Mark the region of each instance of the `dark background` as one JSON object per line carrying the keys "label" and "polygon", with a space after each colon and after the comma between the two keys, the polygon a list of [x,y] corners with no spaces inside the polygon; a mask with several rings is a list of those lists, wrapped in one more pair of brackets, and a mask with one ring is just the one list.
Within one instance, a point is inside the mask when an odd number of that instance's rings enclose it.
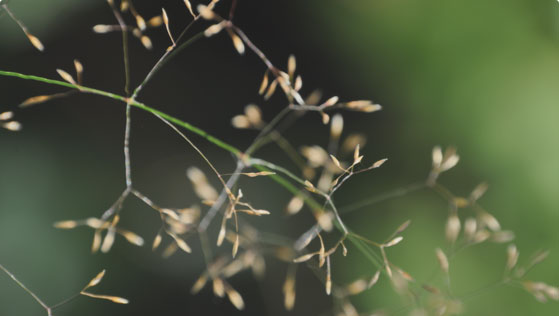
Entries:
{"label": "dark background", "polygon": [[[341,190],[336,200],[342,206],[422,180],[429,171],[431,150],[434,145],[457,145],[462,162],[440,180],[458,194],[467,195],[480,181],[488,181],[490,189],[480,202],[501,220],[503,227],[515,231],[522,261],[537,249],[552,249],[550,257],[528,277],[558,285],[559,162],[559,84],[558,5],[556,1],[501,0],[489,1],[394,0],[352,1],[239,1],[235,21],[275,64],[284,68],[289,54],[296,55],[306,94],[319,87],[326,97],[337,95],[343,100],[372,99],[385,107],[375,114],[344,113],[345,133],[362,131],[369,139],[363,151],[367,161],[388,157],[389,161],[380,169],[356,178]],[[124,189],[122,142],[124,126],[124,106],[116,101],[92,95],[76,95],[19,111],[16,105],[31,96],[65,91],[58,87],[0,76],[0,112],[14,110],[24,129],[16,134],[0,129],[0,261],[45,301],[52,304],[73,294],[104,267],[108,273],[97,291],[129,298],[132,304],[122,306],[83,297],[57,310],[55,315],[188,315],[237,313],[228,302],[215,298],[208,288],[195,297],[188,292],[204,265],[198,246],[190,256],[180,253],[165,261],[147,247],[137,248],[119,239],[109,254],[90,255],[91,230],[56,231],[52,226],[53,221],[99,216]],[[265,67],[251,52],[239,58],[225,32],[212,38],[199,41],[165,66],[139,97],[140,101],[193,124],[238,147],[245,148],[256,134],[231,128],[229,120],[249,103],[260,104],[268,121],[286,104],[279,93],[267,103],[256,93]],[[0,69],[56,78],[55,68],[72,70],[72,59],[77,58],[85,65],[85,85],[122,94],[124,84],[120,33],[97,35],[90,30],[94,24],[114,24],[114,19],[105,1],[54,1],[12,0],[9,7],[47,47],[43,54],[33,49],[15,23],[4,14],[0,19]],[[445,246],[444,227],[447,205],[427,190],[362,209],[344,219],[353,230],[379,241],[405,220],[413,219],[404,243],[391,251],[391,258],[419,279],[427,277],[436,265],[433,248]],[[202,160],[173,131],[149,114],[134,109],[131,145],[134,185],[162,205],[182,208],[198,202],[183,172],[191,164],[206,168]],[[281,213],[290,195],[266,178],[242,182],[243,190],[253,204],[269,209],[273,215],[253,221],[263,228],[296,237],[313,221],[306,211],[288,219]],[[499,279],[506,253],[502,245],[488,244],[465,251],[455,259],[452,285],[463,294]],[[466,315],[554,315],[559,309],[557,303],[542,304],[518,288],[500,288],[466,301]],[[243,294],[249,314],[283,315],[281,289],[286,265],[269,259],[266,280],[256,281],[248,272],[231,279],[234,286]],[[331,304],[317,279],[304,267],[298,271],[296,306],[293,315],[314,315],[326,312]],[[163,27],[149,32],[156,49],[147,52],[133,37],[130,42],[133,86],[138,84],[170,43]],[[44,311],[5,275],[0,276],[0,315],[38,315]],[[121,225],[141,234],[149,245],[160,224],[157,215],[133,198],[125,204]],[[308,115],[285,132],[295,145],[327,145],[328,131],[316,115]],[[192,19],[180,0],[167,1],[134,1],[138,10],[146,19],[159,13],[162,6],[168,11],[175,35]],[[334,282],[345,283],[374,271],[354,248],[346,259],[335,257],[333,264]],[[401,305],[385,279],[378,286],[353,300],[364,311]],[[192,138],[224,174],[235,169],[230,155],[197,137]],[[268,146],[260,156],[290,167],[281,151]],[[224,0],[217,7],[225,14],[231,2]],[[208,25],[202,22],[191,34]]]}

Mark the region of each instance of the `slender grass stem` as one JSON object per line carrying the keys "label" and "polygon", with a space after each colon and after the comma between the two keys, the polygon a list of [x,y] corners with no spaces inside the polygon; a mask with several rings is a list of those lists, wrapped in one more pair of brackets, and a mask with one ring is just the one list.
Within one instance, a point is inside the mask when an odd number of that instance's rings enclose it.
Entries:
{"label": "slender grass stem", "polygon": [[1,264],[0,265],[0,269],[6,273],[13,281],[30,295],[47,311],[49,315],[51,314],[49,306],[40,299],[39,297],[20,281],[16,278],[14,274],[13,274],[8,270]]}

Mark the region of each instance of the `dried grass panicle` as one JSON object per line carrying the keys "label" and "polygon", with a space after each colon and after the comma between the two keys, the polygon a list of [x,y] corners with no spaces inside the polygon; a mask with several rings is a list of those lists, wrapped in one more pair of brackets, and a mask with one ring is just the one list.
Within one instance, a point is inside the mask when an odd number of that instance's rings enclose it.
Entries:
{"label": "dried grass panicle", "polygon": [[[27,107],[66,96],[73,92],[88,92],[119,100],[126,104],[126,125],[124,141],[126,188],[112,206],[99,217],[56,222],[54,226],[61,229],[72,229],[83,226],[93,229],[92,251],[108,252],[119,235],[133,245],[142,246],[145,240],[137,234],[118,225],[124,201],[130,197],[139,199],[158,214],[161,220],[160,227],[151,244],[152,251],[167,243],[161,254],[167,258],[179,250],[192,253],[192,240],[199,239],[206,267],[191,288],[193,295],[211,284],[214,295],[225,298],[239,310],[245,309],[245,299],[232,285],[231,278],[249,269],[258,278],[265,274],[267,257],[272,257],[287,264],[288,270],[282,289],[284,305],[288,311],[295,307],[295,272],[298,266],[308,265],[320,269],[319,280],[323,282],[325,291],[336,302],[335,311],[342,315],[360,315],[348,297],[362,293],[376,284],[384,273],[388,276],[397,295],[404,297],[427,295],[426,303],[412,312],[433,311],[450,314],[463,311],[462,302],[450,292],[450,263],[457,251],[488,241],[508,244],[514,237],[513,232],[502,229],[498,220],[478,204],[489,187],[486,183],[479,184],[467,196],[457,195],[438,181],[440,176],[456,166],[460,159],[453,146],[444,150],[438,146],[433,149],[430,173],[421,187],[426,187],[446,201],[450,207],[443,235],[450,244],[449,248],[435,250],[440,272],[445,275],[447,291],[440,290],[441,286],[416,279],[388,257],[389,248],[404,244],[402,234],[410,226],[411,220],[404,221],[384,242],[375,242],[359,235],[346,226],[334,200],[334,194],[355,175],[383,166],[388,159],[382,158],[367,162],[362,152],[367,140],[363,134],[345,134],[342,110],[370,113],[382,110],[381,106],[369,100],[346,101],[330,93],[325,101],[318,90],[302,96],[303,79],[297,68],[298,61],[293,54],[289,55],[285,68],[276,66],[242,29],[232,22],[235,6],[233,1],[228,18],[222,17],[216,7],[224,3],[216,0],[206,1],[195,9],[189,0],[183,1],[187,11],[193,18],[177,37],[172,28],[179,21],[170,21],[165,8],[150,18],[145,18],[137,11],[132,0],[123,0],[118,3],[108,0],[117,24],[100,24],[93,26],[93,31],[100,34],[118,32],[122,33],[125,68],[125,98],[83,86],[84,66],[74,59],[75,76],[61,69],[56,70],[71,90],[67,92],[29,97],[19,107]],[[248,149],[244,152],[176,118],[150,108],[136,99],[143,87],[167,60],[174,56],[171,51],[183,44],[186,31],[196,21],[206,24],[198,35],[191,36],[189,41],[226,32],[235,50],[241,55],[255,55],[266,66],[257,92],[267,101],[279,91],[283,91],[285,108],[269,122],[264,120],[263,109],[253,104],[246,105],[243,113],[232,117],[231,122],[234,128],[255,130],[258,134]],[[144,194],[137,191],[132,181],[129,144],[130,132],[130,109],[132,105],[148,111],[177,132],[204,161],[214,174],[208,178],[199,167],[191,167],[185,172],[202,204],[183,208],[160,207]],[[289,189],[294,194],[285,204],[285,211],[289,216],[308,211],[313,222],[296,241],[262,232],[259,226],[252,226],[245,218],[271,215],[272,204],[257,208],[246,202],[237,181],[241,178],[269,177]],[[138,87],[131,89],[127,37],[131,34],[149,49],[155,48],[149,36],[150,29],[165,27],[171,43]],[[548,284],[526,280],[526,273],[546,258],[547,252],[538,253],[525,265],[519,265],[519,252],[515,245],[507,245],[503,283],[516,282],[540,301],[559,300],[559,289]],[[299,151],[282,133],[290,113],[317,112],[323,124],[330,124],[326,133],[327,144],[302,146]],[[173,124],[179,125],[202,136],[213,144],[232,153],[238,167],[233,174],[221,174],[200,149]],[[332,277],[333,261],[348,256],[348,249],[363,253],[373,265],[367,277],[337,284]],[[254,157],[255,153],[267,143],[276,144],[296,164],[297,172]],[[127,303],[126,298],[92,293],[88,290],[99,284],[104,276],[104,270],[87,284],[79,294],[118,303]],[[12,111],[0,112],[0,127],[14,132],[22,127]],[[0,5],[14,19],[34,46],[42,51],[42,43],[15,18],[4,3]],[[231,244],[231,252],[215,253],[209,238],[216,238],[216,245]],[[212,224],[220,227],[217,236],[208,236],[207,227]],[[51,309],[33,294],[35,299],[50,313]],[[218,179],[222,186],[217,190],[211,182]],[[312,244],[317,246],[315,251],[305,251]],[[45,78],[48,83],[63,85]],[[214,220],[220,211],[221,221]]]}

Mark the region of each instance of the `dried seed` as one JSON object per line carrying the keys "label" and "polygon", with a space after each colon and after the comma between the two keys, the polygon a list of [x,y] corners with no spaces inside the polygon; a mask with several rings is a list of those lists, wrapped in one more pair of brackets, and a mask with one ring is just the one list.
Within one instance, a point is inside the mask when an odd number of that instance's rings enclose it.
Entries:
{"label": "dried seed", "polygon": [[228,30],[234,46],[237,51],[240,55],[243,55],[245,52],[245,47],[243,42],[241,38],[232,31]]}
{"label": "dried seed", "polygon": [[482,212],[479,216],[479,220],[482,225],[486,226],[493,231],[499,231],[501,228],[500,224],[494,216],[486,212]]}
{"label": "dried seed", "polygon": [[3,123],[1,126],[6,129],[10,131],[18,131],[22,129],[22,124],[16,121],[9,121],[11,122]]}
{"label": "dried seed", "polygon": [[449,217],[446,224],[446,237],[449,242],[454,243],[456,240],[459,234],[461,227],[461,225],[459,217],[454,213],[449,216]]}
{"label": "dried seed", "polygon": [[187,8],[191,14],[194,18],[197,18],[193,11],[192,6],[189,0],[184,0],[184,2]]}
{"label": "dried seed", "polygon": [[327,295],[330,295],[331,293],[332,283],[331,276],[330,257],[329,255],[326,259],[327,272],[326,277],[326,281],[325,288]]}
{"label": "dried seed", "polygon": [[516,265],[518,261],[519,255],[517,248],[514,244],[512,244],[507,247],[507,260],[506,269],[509,271],[513,269]]}
{"label": "dried seed", "polygon": [[408,220],[406,221],[400,225],[392,235],[393,236],[397,235],[401,233],[407,229],[411,223],[411,220]]}
{"label": "dried seed", "polygon": [[163,24],[163,17],[159,15],[157,15],[148,20],[147,25],[151,27],[158,27]]}
{"label": "dried seed", "polygon": [[284,304],[285,308],[289,311],[293,309],[295,302],[296,295],[295,292],[295,278],[290,275],[288,275],[283,286],[284,300]]}
{"label": "dried seed", "polygon": [[84,70],[83,66],[79,60],[75,59],[74,60],[74,64],[77,76],[77,82],[81,84],[82,82],[83,70]]}
{"label": "dried seed", "polygon": [[454,167],[459,161],[459,156],[455,154],[455,149],[453,148],[449,148],[445,153],[442,164],[440,166],[441,173],[448,170]]}
{"label": "dried seed", "polygon": [[256,127],[256,126],[260,126],[262,123],[262,116],[261,111],[259,107],[253,104],[249,104],[244,108],[245,115],[252,125]]}
{"label": "dried seed", "polygon": [[253,178],[251,177],[268,176],[277,174],[275,172],[267,171],[263,171],[261,172],[256,172],[242,173],[240,174]]}
{"label": "dried seed", "polygon": [[271,83],[268,87],[268,89],[265,95],[264,94],[264,99],[267,100],[273,95],[277,87],[278,80],[276,79],[271,82]]}
{"label": "dried seed", "polygon": [[343,170],[345,169],[341,166],[341,165],[339,161],[335,156],[331,155],[330,156],[335,165],[339,168]]}
{"label": "dried seed", "polygon": [[265,91],[266,87],[267,87],[269,82],[268,75],[268,71],[267,69],[264,75],[258,92],[261,96]]}
{"label": "dried seed", "polygon": [[299,257],[293,260],[294,263],[298,263],[305,262],[311,259],[314,256],[319,254],[315,252],[316,253],[310,253]]}
{"label": "dried seed", "polygon": [[374,275],[369,282],[367,286],[367,288],[371,288],[373,286],[378,282],[380,275],[381,271],[379,269]]}
{"label": "dried seed", "polygon": [[203,200],[215,200],[218,198],[218,194],[216,190],[209,184],[207,179],[203,172],[199,169],[195,167],[190,167],[187,171],[187,176],[192,183],[194,187],[195,193]]}
{"label": "dried seed", "polygon": [[376,169],[374,168],[378,168],[384,164],[388,159],[386,158],[379,160],[373,163],[372,167],[370,168]]}
{"label": "dried seed", "polygon": [[436,254],[439,265],[442,271],[446,274],[450,273],[449,272],[449,263],[447,258],[443,251],[439,248],[438,248],[434,251],[436,251]]}
{"label": "dried seed", "polygon": [[105,274],[105,272],[107,271],[103,270],[95,276],[85,287],[84,290],[91,287],[95,286],[100,283]]}
{"label": "dried seed", "polygon": [[114,242],[115,238],[115,229],[111,227],[112,228],[109,228],[101,246],[100,250],[102,251],[100,252],[106,253],[110,250]]}
{"label": "dried seed", "polygon": [[474,189],[471,193],[470,196],[470,200],[475,201],[482,197],[487,190],[488,188],[488,184],[484,182],[482,183],[481,183],[477,186]]}
{"label": "dried seed", "polygon": [[289,78],[293,78],[296,68],[296,59],[294,55],[290,55],[288,59],[288,72]]}
{"label": "dried seed", "polygon": [[151,39],[148,36],[144,35],[143,34],[140,38],[140,40],[142,44],[146,49],[150,50],[154,47],[153,46]]}
{"label": "dried seed", "polygon": [[[165,25],[168,35],[171,40],[173,46],[167,49],[169,50],[173,47],[177,45],[176,44],[171,32],[169,24],[169,19],[167,14],[164,8],[162,8],[162,13],[163,21]],[[141,27],[140,28],[141,30]]]}
{"label": "dried seed", "polygon": [[348,252],[346,247],[344,243],[342,242],[340,243],[342,247],[342,253],[344,257],[348,255],[347,254]]}
{"label": "dried seed", "polygon": [[319,233],[318,235],[319,239],[321,247],[320,246],[319,255],[319,267],[322,267],[324,264],[326,259],[325,252],[325,248],[323,240],[321,235]]}
{"label": "dried seed", "polygon": [[158,248],[162,240],[162,237],[160,233],[158,231],[158,233],[155,237],[152,244],[152,250],[154,250]]}
{"label": "dried seed", "polygon": [[362,156],[360,156],[360,146],[358,143],[355,147],[353,156],[354,160],[354,164],[357,164],[362,158]]}
{"label": "dried seed", "polygon": [[197,6],[197,9],[201,17],[207,20],[212,20],[216,18],[216,16],[215,14],[209,6],[206,6],[201,4]]}
{"label": "dried seed", "polygon": [[366,281],[362,279],[359,279],[347,285],[346,289],[350,296],[351,295],[356,295],[362,292],[367,289],[367,283]]}
{"label": "dried seed", "polygon": [[38,38],[24,30],[26,35],[33,46],[40,51],[44,51],[44,46]]}
{"label": "dried seed", "polygon": [[358,143],[362,149],[365,146],[366,142],[366,138],[364,135],[360,134],[351,134],[347,137],[346,137],[342,145],[342,151],[346,153],[349,153],[353,151],[357,145]]}
{"label": "dried seed", "polygon": [[436,146],[433,148],[432,155],[433,167],[437,169],[440,168],[443,159],[443,155],[442,150],[440,146]]}
{"label": "dried seed", "polygon": [[532,267],[533,266],[538,264],[545,260],[549,254],[549,251],[541,251],[537,253],[536,253],[528,266]]}
{"label": "dried seed", "polygon": [[[121,3],[120,7],[120,11],[122,12],[126,12],[129,8],[130,4],[129,4],[128,0],[123,0]],[[109,4],[113,5],[113,0],[108,0]]]}
{"label": "dried seed", "polygon": [[74,85],[78,85],[77,84],[73,77],[65,71],[60,69],[56,69],[57,73],[66,81]]}
{"label": "dried seed", "polygon": [[235,258],[237,254],[239,246],[239,236],[240,235],[236,234],[235,239],[232,250],[232,257]]}
{"label": "dried seed", "polygon": [[92,253],[96,253],[99,249],[101,244],[101,232],[100,230],[96,230],[94,234],[91,250]]}
{"label": "dried seed", "polygon": [[138,14],[136,14],[135,17],[137,26],[143,31],[146,29],[146,24],[144,19],[143,18],[143,17]]}
{"label": "dried seed", "polygon": [[120,297],[105,295],[91,294],[93,293],[83,292],[83,291],[79,293],[82,295],[92,297],[92,298],[103,299],[111,301],[115,303],[122,304],[128,304],[129,302],[127,299]]}
{"label": "dried seed", "polygon": [[231,121],[232,126],[239,129],[246,129],[251,127],[251,124],[247,117],[244,115],[237,115],[233,117]]}
{"label": "dried seed", "polygon": [[72,229],[78,226],[78,221],[68,220],[67,221],[62,221],[56,222],[52,225],[56,228],[63,229]]}
{"label": "dried seed", "polygon": [[171,243],[165,248],[162,254],[163,259],[164,258],[168,258],[174,254],[178,249],[178,247],[176,243]]}
{"label": "dried seed", "polygon": [[333,219],[333,214],[330,212],[323,212],[318,215],[317,220],[320,227],[324,230],[328,232],[332,231],[333,227],[332,221]]}
{"label": "dried seed", "polygon": [[337,140],[340,136],[343,130],[343,123],[344,123],[342,115],[338,113],[334,115],[332,119],[330,132],[331,138]]}
{"label": "dried seed", "polygon": [[484,229],[483,230],[477,231],[474,236],[473,241],[475,243],[480,243],[486,241],[490,236],[491,238],[491,233],[488,231]]}
{"label": "dried seed", "polygon": [[51,99],[62,95],[58,94],[55,94],[53,95],[45,95],[35,96],[27,99],[22,102],[19,106],[20,107],[25,107],[33,105],[42,103],[47,101]]}
{"label": "dried seed", "polygon": [[244,302],[241,295],[236,291],[233,289],[229,287],[226,290],[227,295],[232,304],[239,310],[243,310],[244,308]]}
{"label": "dried seed", "polygon": [[96,25],[92,28],[95,33],[102,34],[107,33],[114,30],[113,26],[109,25],[105,25],[99,24],[97,25]]}
{"label": "dried seed", "polygon": [[8,111],[0,113],[0,120],[2,120],[4,121],[12,119],[14,117],[14,113],[11,111]]}
{"label": "dried seed", "polygon": [[324,107],[329,107],[334,105],[338,103],[339,97],[335,96],[334,96],[330,98],[321,105]]}
{"label": "dried seed", "polygon": [[224,26],[222,23],[217,23],[219,24],[215,24],[209,27],[204,31],[204,35],[207,37],[210,37],[218,33],[222,30],[223,30]]}
{"label": "dried seed", "polygon": [[294,196],[289,202],[286,208],[286,212],[290,215],[293,215],[297,213],[303,208],[304,204],[304,200],[299,196]]}
{"label": "dried seed", "polygon": [[138,246],[143,246],[144,242],[143,238],[136,234],[132,232],[123,230],[119,230],[119,233],[124,237],[131,243]]}
{"label": "dried seed", "polygon": [[296,91],[300,91],[303,85],[302,77],[299,75],[298,75],[295,80],[294,86],[294,90]]}
{"label": "dried seed", "polygon": [[226,234],[226,229],[225,225],[226,221],[225,220],[225,216],[224,219],[222,222],[222,223],[218,236],[217,242],[217,246],[221,246],[221,244],[222,244]]}
{"label": "dried seed", "polygon": [[475,233],[477,229],[477,223],[476,219],[470,217],[465,220],[464,229],[464,234],[468,240],[471,240],[474,236]]}
{"label": "dried seed", "polygon": [[224,282],[221,278],[214,278],[213,281],[213,289],[214,295],[218,296],[219,297],[224,297],[225,293],[225,289]]}
{"label": "dried seed", "polygon": [[206,274],[202,274],[194,284],[191,290],[191,294],[195,294],[199,292],[205,285],[207,283],[207,279],[208,279]]}
{"label": "dried seed", "polygon": [[399,243],[403,240],[403,237],[401,236],[399,236],[384,244],[383,247],[390,247],[398,244]]}
{"label": "dried seed", "polygon": [[191,249],[185,241],[173,233],[169,232],[167,232],[175,241],[179,248],[188,253],[191,253],[192,250]]}
{"label": "dried seed", "polygon": [[301,251],[304,248],[318,235],[319,231],[319,227],[316,226],[318,225],[314,225],[300,237],[297,240],[294,245],[294,247],[297,251]]}
{"label": "dried seed", "polygon": [[494,232],[491,237],[492,241],[498,243],[506,243],[511,241],[514,240],[515,237],[514,232],[510,231],[497,231],[499,232]]}

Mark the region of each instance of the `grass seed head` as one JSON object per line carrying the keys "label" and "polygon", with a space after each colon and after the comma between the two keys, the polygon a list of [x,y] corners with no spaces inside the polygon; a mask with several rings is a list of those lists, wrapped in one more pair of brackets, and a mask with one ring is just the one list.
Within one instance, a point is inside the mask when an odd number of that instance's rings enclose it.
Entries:
{"label": "grass seed head", "polygon": [[436,256],[439,263],[439,265],[442,271],[446,274],[450,273],[449,272],[449,264],[447,256],[444,253],[440,248],[438,248],[434,251],[436,251]]}
{"label": "grass seed head", "polygon": [[41,96],[37,96],[31,97],[23,101],[19,106],[20,107],[26,107],[37,104],[43,103],[55,97],[53,96],[55,95],[39,95]]}

